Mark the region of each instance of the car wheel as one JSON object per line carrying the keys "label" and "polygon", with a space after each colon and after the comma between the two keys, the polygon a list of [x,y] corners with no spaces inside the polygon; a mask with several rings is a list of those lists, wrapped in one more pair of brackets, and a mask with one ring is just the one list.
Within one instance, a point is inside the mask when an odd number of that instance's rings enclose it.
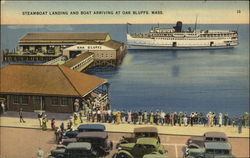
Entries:
{"label": "car wheel", "polygon": [[64,156],[62,155],[57,155],[56,158],[64,158]]}
{"label": "car wheel", "polygon": [[125,153],[118,153],[116,158],[132,158],[132,157]]}

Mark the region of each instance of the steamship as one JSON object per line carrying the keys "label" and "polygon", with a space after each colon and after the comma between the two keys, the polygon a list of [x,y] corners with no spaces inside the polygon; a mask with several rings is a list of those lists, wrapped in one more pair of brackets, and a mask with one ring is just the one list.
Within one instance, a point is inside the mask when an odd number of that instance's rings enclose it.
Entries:
{"label": "steamship", "polygon": [[141,34],[143,33],[135,34],[131,34],[127,33],[127,41],[128,49],[207,49],[228,48],[233,48],[239,44],[238,39],[238,35],[237,31],[233,30],[196,30],[196,23],[194,29],[188,28],[188,30],[182,30],[182,22],[179,20],[173,28],[168,28],[152,27],[149,33]]}

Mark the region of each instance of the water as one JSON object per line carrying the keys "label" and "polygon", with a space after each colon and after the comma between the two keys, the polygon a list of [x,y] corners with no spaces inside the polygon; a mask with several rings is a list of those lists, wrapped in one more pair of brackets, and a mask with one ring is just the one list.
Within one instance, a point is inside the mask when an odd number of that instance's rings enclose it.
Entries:
{"label": "water", "polygon": [[[122,110],[153,110],[178,111],[193,112],[191,111],[206,112],[210,111],[217,112],[227,112],[231,115],[237,115],[249,110],[249,25],[239,25],[239,35],[240,44],[237,48],[231,49],[205,50],[129,50],[124,59],[122,65],[115,69],[109,69],[100,71],[91,69],[86,73],[107,79],[111,83],[110,90],[111,109]],[[27,32],[109,32],[113,39],[122,42],[126,42],[126,25],[48,25],[9,26],[4,25],[2,28],[2,39],[1,48],[6,48],[13,49],[13,46],[17,46],[17,40]],[[198,29],[236,29],[238,25],[198,25]],[[147,32],[153,25],[133,25],[128,27],[130,32]]]}

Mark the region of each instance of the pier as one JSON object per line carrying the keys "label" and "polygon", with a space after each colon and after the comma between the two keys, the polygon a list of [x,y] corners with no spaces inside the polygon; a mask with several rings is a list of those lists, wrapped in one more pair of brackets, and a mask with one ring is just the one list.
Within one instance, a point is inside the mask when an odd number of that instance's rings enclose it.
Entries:
{"label": "pier", "polygon": [[80,54],[80,55],[65,62],[63,65],[68,67],[74,70],[79,71],[83,71],[94,62],[94,53],[88,52],[87,52]]}
{"label": "pier", "polygon": [[8,62],[25,62],[29,61],[34,62],[38,61],[41,62],[45,62],[44,65],[64,65],[74,70],[80,71],[84,71],[90,67],[115,67],[120,65],[126,53],[126,48],[125,44],[111,39],[110,35],[107,33],[28,33],[19,40],[19,47],[13,52],[5,51],[3,54],[3,61]]}

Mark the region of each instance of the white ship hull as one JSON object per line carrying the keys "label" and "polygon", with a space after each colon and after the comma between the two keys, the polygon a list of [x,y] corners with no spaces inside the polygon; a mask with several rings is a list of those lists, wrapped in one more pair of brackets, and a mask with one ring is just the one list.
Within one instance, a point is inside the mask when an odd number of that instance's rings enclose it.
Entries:
{"label": "white ship hull", "polygon": [[135,38],[127,34],[127,41],[128,49],[211,49],[228,48],[232,48],[238,45],[238,41],[237,40],[233,40],[229,37],[219,38],[213,38],[209,39],[201,38],[189,38],[184,39],[179,38],[171,39],[161,38],[157,39],[147,38]]}

